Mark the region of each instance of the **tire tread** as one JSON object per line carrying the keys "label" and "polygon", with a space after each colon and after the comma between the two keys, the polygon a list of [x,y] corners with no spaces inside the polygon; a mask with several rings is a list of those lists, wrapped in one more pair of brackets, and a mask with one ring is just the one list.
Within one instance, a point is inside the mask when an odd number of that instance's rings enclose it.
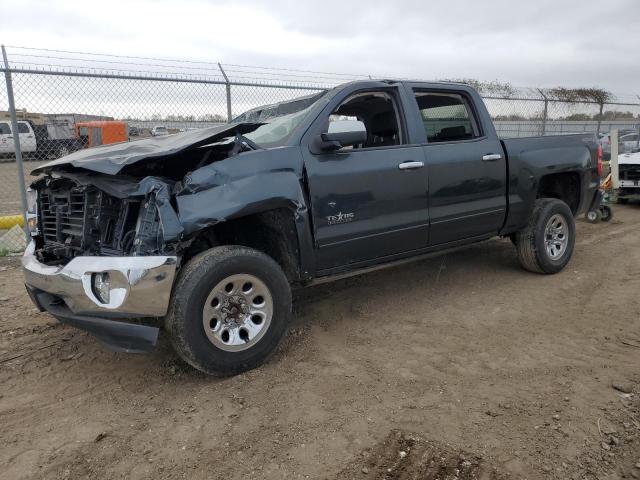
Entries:
{"label": "tire tread", "polygon": [[[187,332],[185,328],[185,319],[189,314],[188,310],[191,305],[191,294],[202,280],[205,274],[225,262],[243,258],[252,257],[257,259],[261,262],[265,263],[278,279],[284,298],[279,299],[287,306],[287,318],[291,310],[291,292],[285,275],[280,266],[269,256],[259,251],[243,246],[230,245],[215,247],[200,253],[187,262],[181,270],[177,281],[174,286],[171,304],[168,313],[165,318],[165,329],[176,352],[182,359],[195,368],[208,374],[216,376],[231,376],[256,367],[263,363],[274,351],[284,331],[280,332],[273,338],[260,340],[271,344],[266,347],[267,353],[252,360],[243,362],[234,367],[228,366],[219,368],[210,362],[203,362],[199,353],[194,350],[193,346],[187,337]],[[288,318],[283,319],[287,322]]]}
{"label": "tire tread", "polygon": [[[546,224],[546,219],[551,209],[556,208],[560,205],[568,212],[570,212],[569,208],[563,201],[553,198],[540,198],[535,201],[533,209],[528,221],[527,225],[516,234],[516,240],[515,244],[519,260],[523,268],[534,273],[547,274],[556,273],[562,269],[564,265],[559,268],[555,267],[551,268],[544,264],[542,257],[547,252],[540,252],[536,245],[539,235],[543,235]],[[573,243],[567,254],[570,258],[572,254]],[[569,222],[574,222],[573,215],[566,219]],[[570,230],[575,230],[575,228],[570,227]]]}

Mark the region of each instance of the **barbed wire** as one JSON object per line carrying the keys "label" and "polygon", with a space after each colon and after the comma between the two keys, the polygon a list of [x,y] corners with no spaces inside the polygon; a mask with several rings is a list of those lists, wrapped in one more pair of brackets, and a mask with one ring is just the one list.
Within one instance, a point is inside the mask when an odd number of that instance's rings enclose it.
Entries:
{"label": "barbed wire", "polygon": [[[188,79],[217,82],[223,81],[226,74],[231,83],[246,83],[274,87],[285,86],[290,87],[301,86],[321,89],[330,88],[349,80],[393,78],[399,80],[409,80],[389,75],[374,75],[299,69],[294,68],[227,63],[199,60],[140,56],[70,50],[41,48],[13,45],[7,45],[7,49],[16,50],[10,52],[11,69],[20,66],[24,69],[45,70],[80,73],[85,72],[95,75],[101,75],[117,77],[118,75],[156,77],[169,81],[173,75],[180,80]],[[514,86],[503,84],[510,93],[504,95],[490,91],[481,92],[485,98],[500,99],[506,97],[516,100],[531,101],[551,101],[548,95],[556,89]],[[640,96],[626,93],[613,95],[607,105],[632,106],[640,104]],[[575,103],[598,103],[588,99],[580,99]],[[500,82],[484,82],[488,84]],[[221,65],[224,75],[220,70]]]}

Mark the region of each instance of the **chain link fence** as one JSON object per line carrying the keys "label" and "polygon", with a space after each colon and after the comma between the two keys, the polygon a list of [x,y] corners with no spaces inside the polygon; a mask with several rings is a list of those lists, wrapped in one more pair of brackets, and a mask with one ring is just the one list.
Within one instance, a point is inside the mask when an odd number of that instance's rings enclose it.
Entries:
{"label": "chain link fence", "polygon": [[[333,87],[347,81],[372,78],[366,75],[255,67],[207,62],[135,57],[17,47],[3,47],[4,61],[1,67],[5,78],[0,87],[0,255],[24,249],[20,163],[16,155],[16,143],[20,144],[26,185],[34,180],[28,173],[37,166],[77,150],[104,144],[170,134],[225,123],[240,114],[257,106],[289,100]],[[631,133],[640,129],[640,96],[615,95],[597,90],[582,90],[515,88],[507,84],[468,81],[481,92],[499,134],[502,138],[577,133],[607,134],[612,128]],[[13,91],[15,117],[11,113],[9,89]],[[12,120],[17,124],[17,136]]]}

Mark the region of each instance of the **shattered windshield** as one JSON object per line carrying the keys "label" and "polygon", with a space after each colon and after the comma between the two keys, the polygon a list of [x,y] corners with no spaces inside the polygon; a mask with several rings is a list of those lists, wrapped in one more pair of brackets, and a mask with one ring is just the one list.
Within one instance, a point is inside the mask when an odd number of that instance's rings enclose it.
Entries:
{"label": "shattered windshield", "polygon": [[314,105],[327,92],[323,91],[319,93],[309,96],[296,99],[278,104],[257,108],[245,113],[234,119],[234,122],[242,121],[243,122],[263,122],[266,124],[261,126],[252,132],[243,135],[260,147],[267,148],[279,146],[283,145],[296,128],[303,120]]}
{"label": "shattered windshield", "polygon": [[244,136],[262,148],[278,146],[282,145],[307,114],[311,107],[307,108],[299,112],[269,119],[267,123],[250,133],[245,134]]}

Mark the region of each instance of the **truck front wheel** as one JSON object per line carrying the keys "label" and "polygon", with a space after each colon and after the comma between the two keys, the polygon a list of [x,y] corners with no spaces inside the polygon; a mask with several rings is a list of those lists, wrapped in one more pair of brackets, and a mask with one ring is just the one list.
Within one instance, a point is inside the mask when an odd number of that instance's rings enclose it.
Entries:
{"label": "truck front wheel", "polygon": [[561,271],[567,264],[571,258],[575,242],[575,221],[572,213],[567,204],[560,200],[552,198],[543,198],[535,201],[533,210],[526,227],[517,233],[516,247],[521,265],[527,270],[538,273],[552,274]]}
{"label": "truck front wheel", "polygon": [[271,258],[262,252],[242,246],[223,246],[210,249],[191,259],[182,269],[173,291],[173,297],[165,322],[165,328],[170,335],[173,346],[182,359],[197,369],[211,375],[224,376],[237,374],[257,367],[274,351],[286,330],[291,310],[291,293],[288,281],[280,266]]}

